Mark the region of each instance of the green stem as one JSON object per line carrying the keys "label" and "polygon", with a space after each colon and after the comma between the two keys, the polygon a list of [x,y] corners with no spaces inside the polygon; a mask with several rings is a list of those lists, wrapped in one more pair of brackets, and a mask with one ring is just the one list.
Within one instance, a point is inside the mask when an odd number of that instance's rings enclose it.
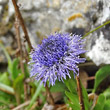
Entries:
{"label": "green stem", "polygon": [[90,34],[91,33],[92,33],[97,30],[110,23],[110,21],[108,21],[103,24],[97,27],[91,31],[85,34],[83,37],[84,38]]}
{"label": "green stem", "polygon": [[39,83],[38,87],[37,87],[35,92],[31,100],[29,105],[26,110],[30,110],[32,106],[35,102],[41,92],[41,91],[43,87],[44,86]]}

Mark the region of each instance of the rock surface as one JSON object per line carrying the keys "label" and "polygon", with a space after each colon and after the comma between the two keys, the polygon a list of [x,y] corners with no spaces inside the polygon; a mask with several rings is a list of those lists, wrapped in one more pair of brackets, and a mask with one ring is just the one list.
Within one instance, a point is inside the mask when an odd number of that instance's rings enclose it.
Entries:
{"label": "rock surface", "polygon": [[[87,37],[87,45],[86,47],[88,51],[86,55],[87,56],[91,59],[93,60],[93,61],[96,65],[105,64],[110,64],[110,33],[109,35],[110,31],[110,25],[107,25],[102,28],[96,31]],[[94,13],[92,8],[91,11],[89,14],[92,13],[92,15],[90,19],[92,19],[91,30],[102,24],[107,21],[110,20],[110,0],[106,1],[107,0],[97,0],[97,4],[94,6],[97,8],[94,8]]]}
{"label": "rock surface", "polygon": [[[17,4],[18,4],[20,10],[25,21],[26,26],[27,26],[30,38],[33,45],[35,45],[40,42],[45,36],[55,32],[57,31],[66,32],[70,32],[83,35],[93,29],[110,19],[110,0],[60,0],[19,0]],[[92,60],[98,65],[102,64],[100,63],[109,64],[110,62],[110,48],[109,44],[110,40],[110,36],[109,34],[110,28],[109,24],[90,35],[86,37],[87,39],[86,44],[86,48],[88,51],[86,54],[87,58],[88,57]],[[8,40],[8,45],[13,51],[15,48],[14,46],[12,49],[13,43],[14,41],[11,40],[15,34],[14,29],[14,8],[11,1],[4,0],[0,0],[0,23],[0,27],[3,31],[0,30],[0,41],[4,42],[5,47],[7,43],[6,41],[2,39],[7,39],[6,35],[7,36],[10,35],[11,39]],[[101,44],[100,42],[108,44],[106,46]],[[23,34],[21,31],[21,35],[23,36]],[[105,47],[106,48],[108,49],[106,51]],[[0,62],[6,61],[4,60]],[[101,48],[102,50],[98,49]]]}

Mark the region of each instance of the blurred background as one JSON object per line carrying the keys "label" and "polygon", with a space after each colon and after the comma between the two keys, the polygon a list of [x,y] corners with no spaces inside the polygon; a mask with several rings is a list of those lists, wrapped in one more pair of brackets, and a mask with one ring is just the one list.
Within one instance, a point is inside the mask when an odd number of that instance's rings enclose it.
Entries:
{"label": "blurred background", "polygon": [[[45,36],[58,31],[63,32],[68,32],[83,35],[93,29],[102,24],[110,19],[110,2],[105,0],[27,0],[18,0],[18,5],[26,25],[31,41],[34,46],[40,42]],[[86,55],[87,56],[91,59],[92,59],[95,64],[98,65],[102,64],[102,63],[106,64],[110,63],[110,44],[109,46],[110,39],[109,35],[110,27],[109,25],[106,25],[106,26],[98,30],[92,34],[87,37],[87,42],[86,47],[88,51]],[[13,55],[16,47],[15,37],[14,26],[14,8],[11,0],[0,0],[0,41],[3,42],[10,55],[14,56]],[[3,53],[0,48],[0,63],[5,63],[6,59]],[[21,32],[21,36],[23,36],[23,32]]]}
{"label": "blurred background", "polygon": [[[110,20],[110,0],[17,0],[17,4],[24,20],[32,45],[36,47],[38,43],[39,44],[40,44],[43,38],[52,33],[59,32],[64,33],[62,32],[67,32],[80,35],[84,35],[88,32],[92,30],[106,22]],[[23,84],[23,76],[20,76],[19,74],[21,70],[19,68],[19,61],[16,54],[17,46],[15,28],[15,13],[13,5],[11,0],[0,0],[0,110],[5,109],[3,110],[8,110],[13,108],[22,103],[26,101],[24,101],[23,89],[21,89]],[[80,77],[84,86],[88,89],[89,93],[93,87],[94,85],[95,74],[99,69],[101,67],[107,64],[110,64],[110,23],[87,36],[86,39],[85,49],[88,50],[86,54],[81,56],[88,58],[87,59],[86,63],[82,64],[79,65],[80,69]],[[28,70],[26,66],[25,72],[27,72],[26,80],[30,87],[27,87],[28,95],[30,95],[27,99],[31,99],[34,94],[35,96],[36,89],[39,85],[35,82],[30,82]],[[46,99],[41,97],[43,96],[42,95],[38,95],[40,96],[42,100],[39,99],[39,104],[43,105],[44,104]],[[34,102],[34,106],[38,105],[35,102],[36,99],[32,99],[35,100],[31,103],[30,107],[31,109],[35,110],[35,107],[32,108],[33,102]],[[21,40],[23,41],[24,39],[24,34],[22,30],[20,29]],[[103,88],[103,89],[107,88],[110,83],[109,77],[106,81],[107,81],[107,87],[103,87],[101,85],[101,89]],[[45,92],[44,94],[45,89],[42,86],[42,91],[45,97]],[[58,98],[59,95],[62,99],[61,94],[57,94],[58,95],[53,95]],[[98,92],[96,93],[101,93],[100,86]],[[30,104],[28,101],[26,106]],[[57,101],[61,99],[56,99]],[[29,101],[31,100],[26,100]],[[41,109],[40,107],[39,110]]]}

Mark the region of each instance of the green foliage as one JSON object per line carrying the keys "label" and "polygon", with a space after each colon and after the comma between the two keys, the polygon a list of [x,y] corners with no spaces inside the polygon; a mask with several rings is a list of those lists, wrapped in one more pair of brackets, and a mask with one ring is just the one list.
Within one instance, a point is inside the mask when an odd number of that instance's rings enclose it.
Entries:
{"label": "green foliage", "polygon": [[73,93],[66,91],[65,92],[66,96],[70,99],[71,102],[68,102],[71,108],[72,106],[73,110],[79,110],[80,108],[79,100],[78,99],[78,95],[75,94],[75,96]]}
{"label": "green foliage", "polygon": [[91,103],[89,102],[88,95],[87,91],[81,83],[82,87],[82,91],[83,97],[85,108],[85,110],[89,110],[90,108]]}
{"label": "green foliage", "polygon": [[14,92],[13,88],[12,88],[9,86],[2,83],[0,83],[0,87],[2,90],[7,91],[13,94],[14,94]]}
{"label": "green foliage", "polygon": [[[9,104],[12,104],[17,105],[17,102],[16,95],[23,104],[24,102],[24,75],[21,71],[19,64],[20,64],[19,58],[16,58],[12,60],[4,47],[0,42],[0,46],[3,50],[7,59],[8,63],[8,67],[7,70],[9,71],[0,74],[0,89],[3,91],[0,91],[0,106],[2,105],[6,105],[6,106],[5,110],[9,110]],[[73,72],[72,72],[70,73],[72,78],[71,79],[67,78],[67,80],[64,80],[64,83],[58,81],[57,80],[55,85],[50,88],[51,92],[65,92],[65,93],[69,100],[67,102],[72,109],[73,110],[80,110],[79,98],[78,97],[76,80],[75,79],[73,76]],[[45,97],[41,94],[43,90],[44,91],[45,91],[44,86],[39,83],[35,83],[35,81],[33,82],[29,82],[29,86],[33,87],[31,89],[30,95],[31,99],[30,103],[28,107],[26,107],[26,110],[30,110],[34,103],[36,103],[37,98],[40,97],[44,104],[45,100]],[[109,88],[99,95],[97,102],[97,103],[93,109],[94,110],[110,110],[110,88]],[[101,68],[96,72],[94,88],[94,91],[95,93],[97,89],[103,81],[104,80],[109,76],[110,76],[110,65],[106,65]],[[82,86],[82,90],[83,98],[84,102],[85,110],[90,110],[92,102],[89,102],[88,97],[87,90]],[[24,64],[25,74],[26,77],[25,78],[29,77],[29,73],[28,69],[27,64]],[[104,24],[91,31],[84,36],[82,37],[85,37],[86,36],[110,22],[110,21],[109,21]],[[3,92],[4,91],[6,92]],[[40,108],[41,110],[41,107]]]}
{"label": "green foliage", "polygon": [[95,92],[98,87],[103,80],[109,76],[110,76],[110,65],[107,65],[101,68],[96,72],[95,79],[94,92]]}
{"label": "green foliage", "polygon": [[54,86],[51,86],[50,91],[53,92],[64,92],[66,88],[65,84],[61,82],[59,82],[58,80],[56,81]]}
{"label": "green foliage", "polygon": [[[0,45],[2,48],[5,54],[8,61],[8,72],[2,73],[0,75],[0,87],[3,91],[0,91],[0,105],[4,105],[6,106],[10,104],[11,103],[15,104],[16,106],[18,101],[19,102],[23,103],[24,101],[24,75],[21,71],[20,67],[20,63],[19,58],[16,58],[12,60],[11,59],[9,55],[6,50],[2,44],[0,44]],[[42,84],[38,83],[37,84],[34,80],[34,82],[30,82],[29,85],[32,86],[31,93],[30,95],[32,98],[29,105],[27,109],[31,110],[30,109],[34,103],[35,103],[37,98],[41,95],[41,91],[44,91],[44,88]],[[29,77],[29,72],[27,66],[27,64],[24,64],[25,78]],[[10,109],[6,107],[5,110],[8,109],[8,110]],[[45,100],[45,98],[41,98],[44,100]],[[3,92],[4,90],[6,92]],[[8,95],[11,94],[13,95]]]}
{"label": "green foliage", "polygon": [[[94,110],[110,110],[110,98],[106,98],[105,93],[103,93],[99,95],[97,103],[95,107],[94,106]],[[110,91],[109,94],[110,96]]]}
{"label": "green foliage", "polygon": [[110,99],[110,88],[109,88],[107,89],[103,92],[103,93],[106,98],[106,99]]}
{"label": "green foliage", "polygon": [[[102,93],[99,95],[97,103],[95,107],[94,106],[94,110],[110,110],[110,88],[107,89]],[[96,92],[98,87],[99,87],[102,82],[108,77],[110,76],[110,65],[106,65],[104,66],[97,71],[95,77],[96,77],[95,80],[94,88],[93,92]]]}
{"label": "green foliage", "polygon": [[[72,107],[72,110],[80,110],[80,106],[77,92],[77,86],[76,81],[73,76],[73,74],[71,79],[69,79],[65,80],[65,83],[69,91],[65,91],[66,96],[71,100],[69,101],[68,102],[70,107]],[[90,106],[88,98],[88,95],[86,90],[82,85],[82,91],[83,97],[85,108],[85,110],[89,110]]]}
{"label": "green foliage", "polygon": [[0,73],[0,83],[6,84],[7,85],[11,85],[11,81],[9,79],[8,73],[6,72],[2,73]]}
{"label": "green foliage", "polygon": [[[93,105],[92,106],[93,102],[90,101],[89,103],[88,96],[86,89],[82,86],[83,99],[85,108],[85,110],[90,110],[92,107],[94,108],[91,110],[110,110],[110,88],[109,88],[103,92],[103,93],[99,95],[97,102],[97,104],[93,107]],[[65,91],[66,96],[69,98],[68,105],[69,103],[69,105],[72,109],[73,110],[80,110],[79,99],[78,100],[77,88],[76,81],[72,75],[72,78],[70,79],[68,79],[64,81],[66,85],[66,86],[68,89],[68,91]],[[96,91],[97,88],[104,79],[110,75],[110,65],[107,65],[98,70],[98,72],[96,74],[95,86],[94,86]]]}
{"label": "green foliage", "polygon": [[110,100],[106,100],[105,104],[104,105],[104,110],[110,110]]}
{"label": "green foliage", "polygon": [[17,78],[19,74],[20,72],[21,74],[21,70],[18,68],[19,62],[19,58],[18,60],[17,58],[13,60],[12,63],[12,69],[10,70],[12,75],[12,78],[13,80]]}
{"label": "green foliage", "polygon": [[40,94],[43,88],[43,85],[39,83],[38,82],[36,90],[34,94],[28,107],[27,110],[31,110],[30,109],[35,102],[37,98]]}
{"label": "green foliage", "polygon": [[18,76],[13,82],[13,87],[15,92],[20,96],[23,92],[23,86],[24,84],[23,83],[24,75],[22,74]]}
{"label": "green foliage", "polygon": [[13,102],[14,105],[15,103],[16,102],[14,97],[11,95],[4,92],[0,91],[0,106],[3,105],[8,105]]}
{"label": "green foliage", "polygon": [[[103,110],[105,101],[105,98],[103,94],[101,94],[98,99],[96,106],[95,105],[94,110]],[[103,102],[103,103],[102,104],[102,102]]]}

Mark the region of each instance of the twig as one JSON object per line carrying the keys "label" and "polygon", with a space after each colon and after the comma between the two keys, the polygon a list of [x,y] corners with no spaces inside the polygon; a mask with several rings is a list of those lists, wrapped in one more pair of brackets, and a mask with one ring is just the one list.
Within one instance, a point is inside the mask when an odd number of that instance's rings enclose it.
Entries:
{"label": "twig", "polygon": [[27,93],[28,89],[28,84],[26,83],[26,79],[24,77],[24,98],[26,102],[28,99],[28,91]]}
{"label": "twig", "polygon": [[54,105],[54,100],[52,95],[47,85],[46,83],[45,89],[46,87],[47,99],[50,99],[48,100],[49,104]]}
{"label": "twig", "polygon": [[26,61],[27,64],[29,60],[29,58],[28,53],[26,49],[26,47],[23,41],[24,53],[24,57]]}
{"label": "twig", "polygon": [[25,82],[26,75],[25,74],[24,68],[23,57],[22,45],[20,36],[20,32],[19,27],[20,27],[19,22],[19,20],[17,16],[16,15],[15,13],[15,23],[16,35],[18,46],[18,48],[20,52],[20,64],[21,70],[24,75],[24,90],[25,100],[29,99],[27,97],[27,87],[26,89],[27,86]]}
{"label": "twig", "polygon": [[32,48],[32,47],[29,37],[27,30],[24,23],[23,19],[19,10],[19,7],[17,5],[15,0],[12,0],[13,4],[15,9],[16,15],[17,16],[19,20],[25,35],[25,37],[27,41],[30,48],[31,50]]}
{"label": "twig", "polygon": [[[19,22],[16,15],[15,17],[15,28],[17,41],[19,51],[21,56],[22,56],[22,50],[20,36],[19,26]],[[17,92],[15,88],[15,95],[18,106],[19,105],[21,101],[20,100],[20,96]],[[22,61],[22,57],[20,57],[20,66],[23,73],[24,73],[24,67],[23,69],[24,66]]]}
{"label": "twig", "polygon": [[19,27],[20,27],[18,18],[19,17],[15,16],[15,22],[16,36],[17,40],[18,48],[20,52],[20,64],[22,72],[23,73],[24,73],[24,69],[23,58],[22,46],[20,36],[20,32]]}
{"label": "twig", "polygon": [[38,102],[34,103],[32,107],[31,106],[30,110],[34,110],[36,107],[37,105],[38,107]]}
{"label": "twig", "polygon": [[24,102],[26,103],[21,104],[13,109],[11,110],[19,110],[24,107],[30,104],[30,100],[28,101]]}
{"label": "twig", "polygon": [[67,105],[62,105],[64,106],[59,105],[61,106],[55,110],[67,110]]}
{"label": "twig", "polygon": [[83,99],[82,90],[80,82],[79,76],[76,76],[77,87],[78,91],[79,101],[81,109],[81,110],[85,110],[84,105]]}
{"label": "twig", "polygon": [[[19,8],[16,3],[16,0],[12,0],[15,10],[17,22],[19,22],[24,32],[25,36],[25,38],[28,44],[30,49],[32,49],[32,47],[29,37],[27,30],[24,23],[23,19],[19,10]],[[21,33],[17,32],[18,29],[16,29],[16,32],[18,37],[17,36],[18,40],[18,44],[20,52],[20,62],[22,73],[24,73],[24,90],[25,100],[29,99],[28,98],[27,91],[27,83],[25,81],[26,76],[24,70],[23,57],[22,47],[20,38],[20,34]],[[28,60],[28,57],[25,58],[27,63]],[[26,55],[27,53],[24,54]],[[24,51],[26,52],[26,50]],[[24,48],[25,50],[25,47]]]}
{"label": "twig", "polygon": [[95,76],[92,76],[87,78],[88,81],[96,79],[95,78]]}

